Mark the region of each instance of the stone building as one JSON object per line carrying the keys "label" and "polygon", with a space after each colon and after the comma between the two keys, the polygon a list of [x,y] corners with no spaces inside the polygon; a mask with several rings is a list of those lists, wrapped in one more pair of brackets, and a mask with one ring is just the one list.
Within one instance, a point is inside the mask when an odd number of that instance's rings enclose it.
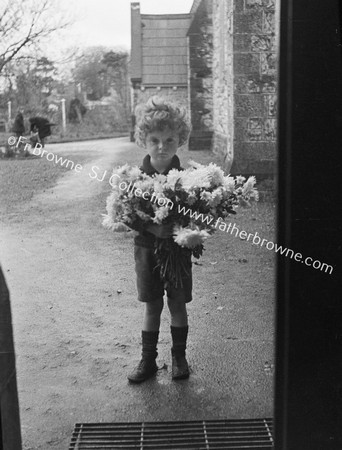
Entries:
{"label": "stone building", "polygon": [[213,37],[212,14],[212,0],[204,0],[202,1],[194,1],[190,14],[192,17],[191,23],[187,34],[188,38],[188,45],[189,61],[188,70],[189,108],[191,112],[192,128],[192,133],[189,144],[191,150],[212,148],[213,125],[213,74],[212,70],[213,60]]}
{"label": "stone building", "polygon": [[140,13],[140,3],[131,3],[131,25],[132,37],[131,60],[131,82],[133,111],[138,103],[146,101],[151,95],[159,95],[165,97],[171,97],[187,107],[189,103],[188,94],[188,57],[187,32],[190,26],[191,16],[187,14],[157,15],[144,15]]}
{"label": "stone building", "polygon": [[190,114],[193,128],[189,144],[190,150],[209,149],[220,155],[227,170],[234,174],[255,174],[260,178],[274,175],[276,154],[276,133],[277,91],[276,74],[278,21],[277,17],[279,0],[194,0],[190,14],[154,15],[140,15],[140,3],[132,3],[132,43],[131,68],[132,102],[133,107],[151,95],[158,94],[181,101],[187,107]]}
{"label": "stone building", "polygon": [[214,140],[213,147],[214,152],[221,154],[227,168],[231,167],[231,173],[258,174],[259,178],[274,173],[276,153],[276,113],[277,109],[276,88],[277,34],[278,26],[276,0],[213,0],[213,36],[214,46],[213,69]]}

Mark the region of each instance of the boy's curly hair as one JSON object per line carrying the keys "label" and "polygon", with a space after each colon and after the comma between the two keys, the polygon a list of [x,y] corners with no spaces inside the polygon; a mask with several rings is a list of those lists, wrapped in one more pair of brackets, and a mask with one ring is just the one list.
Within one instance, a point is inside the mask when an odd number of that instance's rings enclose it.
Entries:
{"label": "boy's curly hair", "polygon": [[168,127],[169,128],[178,132],[179,136],[179,148],[187,142],[191,129],[190,121],[185,108],[181,107],[170,101],[168,101],[161,97],[153,96],[148,100],[146,104],[137,106],[136,111],[137,123],[135,133],[135,139],[137,144],[141,147],[145,148],[146,144],[146,138],[147,134],[157,130],[161,131]]}

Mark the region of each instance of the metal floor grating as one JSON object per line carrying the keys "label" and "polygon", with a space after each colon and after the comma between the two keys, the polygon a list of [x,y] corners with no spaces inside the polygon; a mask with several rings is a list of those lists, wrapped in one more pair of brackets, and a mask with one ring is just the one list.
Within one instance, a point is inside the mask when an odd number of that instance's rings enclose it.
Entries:
{"label": "metal floor grating", "polygon": [[190,449],[205,450],[228,449],[234,450],[243,449],[256,450],[273,449],[272,427],[273,423],[272,419],[267,419],[216,420],[200,421],[172,422],[143,422],[121,423],[100,423],[76,424],[72,436],[69,450],[81,450],[85,449],[102,450],[132,449],[145,450],[173,450]]}

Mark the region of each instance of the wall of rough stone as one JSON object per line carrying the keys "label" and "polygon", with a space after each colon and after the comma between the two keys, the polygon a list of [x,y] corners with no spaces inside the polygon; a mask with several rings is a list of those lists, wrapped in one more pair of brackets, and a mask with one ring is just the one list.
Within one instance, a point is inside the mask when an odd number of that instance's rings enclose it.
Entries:
{"label": "wall of rough stone", "polygon": [[233,109],[234,105],[233,85],[234,81],[233,70],[233,23],[232,19],[234,4],[234,0],[213,0],[213,41],[214,45],[213,64],[213,101],[214,105],[213,122],[214,130],[213,151],[222,157],[225,166],[228,170],[232,164],[234,153],[234,113]]}
{"label": "wall of rough stone", "polygon": [[160,88],[156,87],[145,87],[142,89],[139,87],[135,87],[133,90],[133,113],[136,106],[141,103],[145,103],[150,97],[156,95],[173,101],[187,108],[188,108],[188,88],[184,86],[185,87],[178,87],[175,89],[172,87],[165,87],[161,86]]}
{"label": "wall of rough stone", "polygon": [[213,85],[212,70],[213,48],[212,11],[212,4],[211,0],[203,0],[199,5],[188,32],[189,54],[189,81],[192,127],[192,133],[190,141],[190,149],[210,149],[212,145],[213,125]]}
{"label": "wall of rough stone", "polygon": [[214,151],[223,157],[227,169],[232,173],[255,174],[262,176],[274,173],[276,156],[277,73],[277,10],[277,0],[214,0],[213,6],[214,54],[213,72],[214,84]]}

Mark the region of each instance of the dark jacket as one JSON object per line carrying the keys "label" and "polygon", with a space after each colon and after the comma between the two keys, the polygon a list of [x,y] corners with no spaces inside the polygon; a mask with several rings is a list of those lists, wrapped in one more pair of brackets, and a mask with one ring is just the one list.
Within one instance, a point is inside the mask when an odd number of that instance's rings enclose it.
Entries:
{"label": "dark jacket", "polygon": [[14,123],[12,129],[12,131],[18,135],[18,136],[22,136],[25,132],[24,119],[22,113],[18,113],[15,118]]}
{"label": "dark jacket", "polygon": [[48,119],[41,117],[37,116],[29,119],[31,125],[30,126],[30,131],[34,131],[34,127],[38,128],[39,139],[43,139],[46,137],[51,135],[51,126],[55,124],[50,123]]}

